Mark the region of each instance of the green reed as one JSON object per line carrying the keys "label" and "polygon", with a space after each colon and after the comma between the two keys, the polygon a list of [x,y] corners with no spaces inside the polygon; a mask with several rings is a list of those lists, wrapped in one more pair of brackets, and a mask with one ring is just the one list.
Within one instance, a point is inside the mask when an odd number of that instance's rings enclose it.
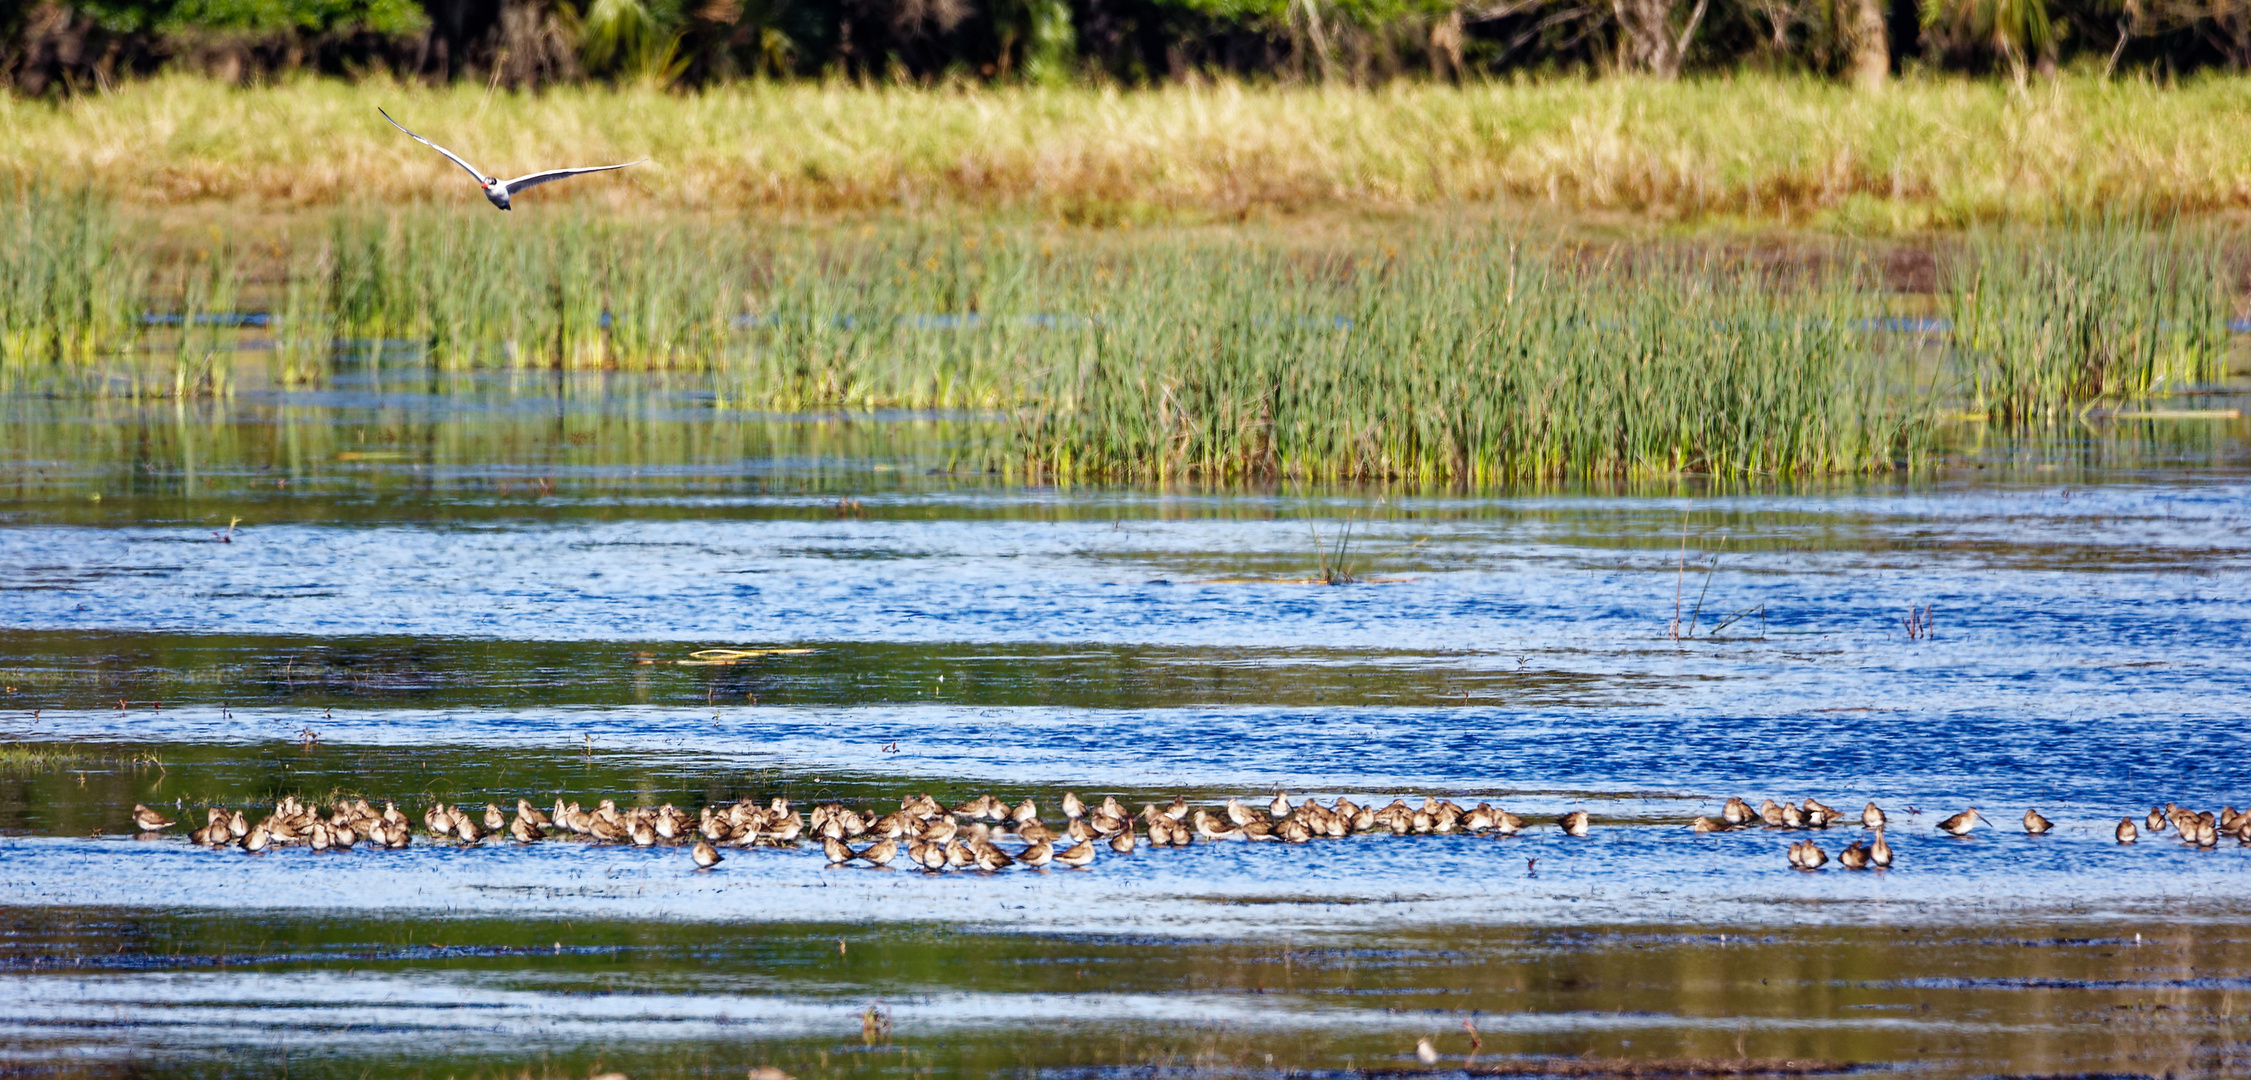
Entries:
{"label": "green reed", "polygon": [[[1012,476],[1208,482],[1383,481],[1477,486],[1532,478],[1837,475],[1918,467],[1935,452],[1934,418],[1965,407],[2018,428],[2106,399],[2162,392],[2214,378],[2225,346],[2223,269],[2210,242],[2119,224],[1976,240],[1949,258],[1939,303],[1957,322],[1942,353],[1867,329],[1894,304],[1870,269],[1847,254],[1782,271],[1659,245],[1604,251],[1477,228],[1408,227],[1391,241],[1302,249],[1225,234],[1153,234],[920,226],[779,232],[687,220],[627,223],[554,207],[538,215],[430,208],[342,213],[285,249],[270,335],[286,382],[321,378],[340,354],[437,370],[675,371],[704,380],[723,409],[943,409],[989,418],[984,437],[959,444],[962,460]],[[160,397],[225,396],[231,331],[196,321],[240,303],[250,255],[223,244],[186,254],[127,237],[110,208],[90,198],[19,192],[0,224],[18,241],[0,254],[0,377],[41,365],[78,391]],[[140,327],[140,309],[180,314],[177,326]]]}
{"label": "green reed", "polygon": [[2218,238],[2105,224],[2026,237],[2020,234],[1977,237],[1947,282],[1955,361],[1972,411],[2018,425],[2051,423],[2090,403],[2185,389],[2220,379],[2229,342],[2225,326],[2230,304]]}
{"label": "green reed", "polygon": [[1094,323],[1056,351],[1019,398],[1016,462],[1030,475],[1408,481],[1475,485],[1549,476],[1796,475],[1889,469],[1927,452],[1927,407],[1886,377],[1887,366],[1855,323],[1881,311],[1876,293],[1849,280],[1772,283],[1703,262],[1662,260],[1629,266],[1587,266],[1573,253],[1465,240],[1342,267],[1310,269],[1272,258],[1155,263],[1120,278]]}
{"label": "green reed", "polygon": [[130,338],[144,293],[145,261],[130,256],[111,207],[87,193],[64,194],[37,187],[0,191],[0,373],[22,372],[37,365],[89,364]]}

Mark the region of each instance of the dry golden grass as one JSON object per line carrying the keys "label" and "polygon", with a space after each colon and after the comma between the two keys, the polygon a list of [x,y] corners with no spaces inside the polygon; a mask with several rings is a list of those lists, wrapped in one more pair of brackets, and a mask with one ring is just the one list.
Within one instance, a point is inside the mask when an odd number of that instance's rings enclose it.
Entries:
{"label": "dry golden grass", "polygon": [[2251,79],[2209,78],[2174,87],[2073,76],[2021,92],[1997,82],[1911,80],[1871,96],[1815,79],[1745,75],[1668,85],[1624,79],[1345,88],[1190,85],[1151,90],[745,84],[697,94],[578,87],[528,95],[371,82],[302,81],[272,88],[234,89],[190,77],[165,78],[59,104],[0,98],[0,176],[86,180],[130,203],[164,208],[218,203],[310,207],[367,200],[475,200],[455,168],[383,124],[375,105],[494,171],[650,157],[632,172],[540,190],[525,203],[577,198],[605,205],[694,211],[1002,211],[1101,222],[1124,218],[1215,219],[1252,213],[1411,208],[1436,204],[1495,203],[1662,220],[1728,217],[1886,231],[2114,208],[2236,211],[2251,204]]}

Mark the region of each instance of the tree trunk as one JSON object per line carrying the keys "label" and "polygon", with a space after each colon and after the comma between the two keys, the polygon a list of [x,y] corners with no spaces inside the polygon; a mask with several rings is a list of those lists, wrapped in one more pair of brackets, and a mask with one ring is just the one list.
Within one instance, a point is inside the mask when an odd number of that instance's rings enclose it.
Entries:
{"label": "tree trunk", "polygon": [[1466,36],[1463,13],[1458,7],[1431,24],[1429,31],[1429,58],[1433,80],[1459,79],[1463,71],[1463,52]]}
{"label": "tree trunk", "polygon": [[1855,82],[1865,88],[1882,87],[1888,80],[1890,61],[1885,5],[1882,0],[1854,0],[1852,36],[1852,74]]}
{"label": "tree trunk", "polygon": [[1676,31],[1672,23],[1676,0],[1612,0],[1613,9],[1621,28],[1620,47],[1621,66],[1669,80],[1677,78],[1681,73],[1689,44],[1707,8],[1709,0],[1698,0],[1685,25]]}

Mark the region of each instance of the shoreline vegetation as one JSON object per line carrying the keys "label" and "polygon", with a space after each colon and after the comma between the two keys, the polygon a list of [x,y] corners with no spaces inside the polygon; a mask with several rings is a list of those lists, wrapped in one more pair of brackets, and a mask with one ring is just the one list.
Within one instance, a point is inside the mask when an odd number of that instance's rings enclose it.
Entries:
{"label": "shoreline vegetation", "polygon": [[551,164],[651,160],[619,175],[539,191],[515,216],[554,215],[567,208],[766,218],[995,216],[1099,227],[1286,219],[1293,215],[1419,213],[1478,206],[1521,217],[1615,226],[1784,228],[1850,235],[1908,235],[1999,223],[2049,223],[2098,217],[2242,219],[2251,201],[2251,79],[2212,74],[2173,82],[2078,73],[2029,83],[1911,76],[1872,93],[1816,77],[1743,73],[1669,81],[1627,77],[1353,85],[1193,81],[1133,89],[1077,84],[738,82],[695,91],[569,85],[527,94],[462,83],[434,87],[373,77],[354,83],[303,76],[248,89],[175,73],[56,101],[0,96],[0,183],[84,186],[126,207],[153,212],[222,208],[243,218],[379,204],[465,204],[475,197],[456,168],[383,124],[377,105],[497,173]]}
{"label": "shoreline vegetation", "polygon": [[1924,469],[1937,451],[1941,426],[1968,418],[2006,430],[2054,429],[2089,411],[2222,380],[2242,294],[2209,229],[2112,222],[1973,233],[1937,268],[1928,294],[1901,298],[1867,257],[1845,246],[1815,261],[1765,260],[1731,252],[1537,239],[1499,226],[1425,227],[1317,250],[1158,230],[1134,245],[1075,244],[1052,228],[904,225],[789,237],[746,226],[653,225],[585,209],[510,217],[477,206],[340,212],[287,244],[227,241],[169,260],[103,196],[33,190],[8,198],[0,231],[0,389],[171,398],[228,395],[236,348],[254,334],[295,383],[320,385],[339,361],[429,368],[680,371],[705,381],[723,409],[789,412],[918,408],[991,418],[991,434],[963,451],[977,466],[1037,480],[1400,482],[1468,487],[1557,478],[1802,477]]}

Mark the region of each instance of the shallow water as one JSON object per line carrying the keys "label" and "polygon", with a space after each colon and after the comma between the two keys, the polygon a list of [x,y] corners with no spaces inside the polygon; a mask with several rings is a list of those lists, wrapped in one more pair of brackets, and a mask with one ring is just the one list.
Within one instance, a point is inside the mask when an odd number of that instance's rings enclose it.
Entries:
{"label": "shallow water", "polygon": [[[2236,1074],[2246,1068],[2250,848],[2111,839],[2116,820],[2170,800],[2208,810],[2251,798],[2241,706],[2251,688],[2251,430],[2242,421],[2086,428],[2034,445],[1969,443],[1939,476],[1744,490],[1443,492],[1029,489],[961,467],[991,424],[973,416],[773,417],[719,411],[692,381],[345,372],[318,391],[257,389],[215,406],[0,398],[0,995],[0,1068],[102,1074],[733,1075],[769,1063],[802,1077],[1429,1072],[1412,1052],[1428,1036],[1446,1068],[1649,1069],[1701,1060],[1870,1065],[1910,1075]],[[680,851],[569,843],[249,854],[130,834],[135,802],[177,813],[348,794],[423,806],[566,798],[693,807],[750,796],[890,805],[911,791],[1055,801],[1065,789],[1128,803],[1272,794],[1491,801],[1535,822],[1522,836],[1359,837],[1300,846],[1222,842],[1000,874],[830,867],[816,848],[738,851],[704,874]],[[1899,861],[1888,873],[1789,870],[1782,847],[1811,834],[1832,854],[1863,831],[1689,833],[1729,795],[1888,807]],[[810,649],[713,667],[679,663],[716,646]],[[1342,536],[1357,584],[1307,584]],[[1995,822],[1962,839],[1932,825],[1969,804]],[[1572,807],[1595,815],[1584,840],[1547,823]],[[2040,838],[2016,824],[2028,805],[2057,822]],[[1908,635],[1908,607],[1929,605],[1933,634]]]}

